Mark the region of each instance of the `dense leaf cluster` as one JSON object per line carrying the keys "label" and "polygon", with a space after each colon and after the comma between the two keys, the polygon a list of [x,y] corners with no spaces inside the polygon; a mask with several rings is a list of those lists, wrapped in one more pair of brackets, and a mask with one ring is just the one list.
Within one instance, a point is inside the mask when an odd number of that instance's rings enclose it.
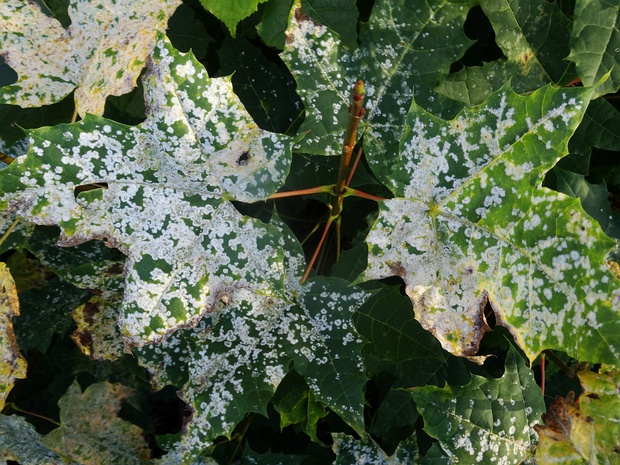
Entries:
{"label": "dense leaf cluster", "polygon": [[[21,463],[207,464],[226,463],[285,464],[542,463],[614,463],[620,458],[620,269],[618,263],[620,232],[620,113],[616,102],[620,85],[620,8],[602,0],[552,2],[492,0],[239,0],[126,0],[6,0],[0,4],[0,329],[0,459]],[[343,147],[354,83],[365,108],[353,153],[362,155],[342,193],[333,186],[352,147]],[[335,216],[333,196],[342,199],[343,213]],[[318,249],[309,279],[305,279],[306,264]],[[335,226],[319,240],[326,218]]]}

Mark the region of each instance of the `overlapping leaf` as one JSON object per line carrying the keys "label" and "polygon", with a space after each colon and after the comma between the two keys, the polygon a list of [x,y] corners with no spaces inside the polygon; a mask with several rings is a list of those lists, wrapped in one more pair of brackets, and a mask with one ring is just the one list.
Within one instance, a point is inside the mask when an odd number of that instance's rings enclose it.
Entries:
{"label": "overlapping leaf", "polygon": [[366,292],[347,288],[346,282],[323,279],[309,282],[299,302],[291,305],[278,302],[270,308],[264,303],[253,304],[250,296],[242,296],[241,304],[226,309],[202,339],[196,339],[195,348],[188,363],[189,384],[183,389],[185,401],[194,407],[194,417],[182,442],[189,451],[199,445],[204,446],[221,434],[229,434],[233,426],[249,411],[265,412],[266,405],[291,364],[306,380],[316,400],[331,408],[359,432],[363,432],[363,387],[366,382],[360,352],[362,343],[349,321],[358,301],[368,297]]}
{"label": "overlapping leaf", "polygon": [[599,94],[614,93],[620,88],[620,55],[617,51],[620,47],[620,5],[604,0],[587,0],[575,3],[574,19],[570,42],[571,52],[567,59],[575,62],[579,76],[585,86],[596,86],[607,73],[611,73],[608,79],[595,91]]}
{"label": "overlapping leaf", "polygon": [[354,315],[355,326],[362,337],[369,341],[363,349],[365,367],[374,384],[382,393],[379,405],[374,409],[372,417],[367,423],[367,430],[376,439],[380,439],[382,447],[388,451],[394,450],[398,444],[413,433],[415,424],[419,419],[414,400],[402,389],[430,384],[442,386],[446,381],[456,384],[467,382],[469,378],[463,359],[454,357],[441,350],[440,344],[429,332],[424,330],[414,318],[410,300],[401,294],[399,287],[389,287],[380,291],[367,300]]}
{"label": "overlapping leaf", "polygon": [[47,105],[61,100],[75,89],[76,108],[82,117],[87,113],[102,115],[108,95],[121,95],[132,90],[148,56],[154,47],[156,32],[165,29],[168,18],[180,4],[180,0],[156,0],[145,2],[141,0],[127,0],[120,2],[113,0],[71,0],[69,11],[71,25],[65,30],[58,21],[45,15],[35,3],[18,0],[7,0],[0,3],[0,52],[8,63],[18,74],[17,82],[0,90],[1,102],[27,107]]}
{"label": "overlapping leaf", "polygon": [[[148,345],[134,351],[140,360],[152,373],[157,388],[170,384],[181,386],[184,400],[192,407],[193,415],[179,446],[186,461],[194,458],[220,435],[229,435],[236,424],[249,412],[265,413],[267,404],[273,396],[278,386],[291,367],[305,379],[315,402],[328,406],[359,432],[363,432],[363,387],[366,381],[361,356],[362,342],[353,327],[351,317],[355,310],[371,293],[349,286],[346,281],[330,278],[316,278],[299,287],[296,283],[302,273],[299,246],[289,244],[288,251],[299,250],[287,258],[289,302],[277,297],[256,295],[250,289],[238,292],[224,302],[193,329],[178,332],[158,345]],[[295,240],[287,233],[284,240],[290,242]]]}
{"label": "overlapping leaf", "polygon": [[0,411],[4,408],[5,400],[12,388],[16,379],[22,379],[26,377],[26,361],[19,350],[13,329],[12,318],[19,315],[19,303],[14,281],[8,269],[5,264],[0,262]]}
{"label": "overlapping leaf", "polygon": [[195,457],[219,435],[228,434],[248,411],[264,413],[267,404],[291,366],[304,377],[316,402],[330,407],[358,430],[362,431],[362,388],[366,380],[361,361],[361,342],[350,321],[352,312],[369,293],[348,286],[345,281],[322,278],[301,286],[296,283],[303,271],[303,257],[299,244],[285,226],[275,220],[285,233],[281,244],[289,253],[286,258],[287,288],[292,301],[257,295],[250,292],[239,292],[224,302],[194,329],[177,332],[161,344],[145,346],[135,351],[140,361],[151,371],[156,388],[171,384],[182,387],[183,397],[193,408],[193,417],[187,428],[189,434],[183,438],[177,453],[182,450],[186,460]]}
{"label": "overlapping leaf", "polygon": [[397,1],[378,0],[374,5],[369,22],[361,25],[358,48],[350,49],[342,45],[340,38],[325,26],[318,24],[302,12],[297,4],[287,35],[286,45],[282,56],[293,73],[298,84],[298,91],[306,107],[306,119],[299,132],[310,131],[301,143],[299,150],[308,153],[335,155],[340,153],[352,86],[358,78],[364,80],[366,91],[367,125],[365,143],[381,162],[377,162],[378,171],[389,175],[395,167],[394,158],[397,152],[397,142],[403,130],[403,118],[412,98],[414,85],[434,87],[464,51],[468,42],[461,29],[471,2],[459,1],[434,0],[413,5],[403,0]]}
{"label": "overlapping leaf", "polygon": [[504,375],[498,379],[489,379],[474,375],[466,386],[448,386],[441,388],[430,386],[413,389],[411,393],[424,420],[424,431],[439,440],[441,447],[451,463],[492,463],[500,457],[505,464],[517,464],[533,454],[537,439],[534,427],[544,410],[544,404],[540,388],[536,385],[532,371],[527,367],[514,348],[510,348],[506,359]]}
{"label": "overlapping leaf", "polygon": [[[39,293],[26,295],[31,308],[33,299],[38,301],[36,316],[29,314],[19,320],[20,327],[28,326],[40,328],[38,335],[51,335],[67,329],[67,319],[59,317],[72,310],[73,319],[78,327],[71,337],[85,354],[96,360],[111,360],[120,358],[124,354],[122,338],[118,326],[118,321],[123,300],[125,256],[116,250],[108,248],[100,241],[90,241],[75,247],[66,248],[57,246],[58,233],[56,228],[45,228],[37,227],[28,239],[25,248],[37,257],[40,262],[63,280],[54,279]],[[49,338],[39,337],[35,342],[36,346],[44,349],[49,343]],[[31,342],[22,339],[21,343],[27,345]]]}
{"label": "overlapping leaf", "polygon": [[279,386],[274,397],[272,399],[272,403],[275,409],[280,415],[280,428],[282,429],[291,425],[300,425],[302,430],[315,442],[322,443],[317,434],[317,423],[329,413],[324,404],[315,400],[313,393],[307,385],[303,377],[293,371],[290,371]]}
{"label": "overlapping leaf", "polygon": [[259,4],[268,0],[236,0],[229,2],[223,2],[219,0],[200,0],[201,4],[224,23],[233,37],[235,36],[237,24],[242,20],[256,11]]}
{"label": "overlapping leaf", "polygon": [[470,104],[479,104],[493,92],[509,81],[517,92],[529,92],[548,83],[567,83],[576,76],[569,72],[570,64],[565,59],[569,53],[568,41],[570,32],[570,23],[560,10],[556,2],[541,2],[534,0],[502,0],[498,1],[483,1],[479,4],[494,28],[496,42],[507,58],[483,64],[478,67],[468,67],[450,76],[437,87],[437,91],[446,95],[453,99]]}
{"label": "overlapping leaf", "polygon": [[28,239],[34,228],[34,226],[30,224],[22,222],[13,214],[11,212],[3,211],[0,214],[0,237],[6,236],[5,241],[0,244],[0,253],[3,253],[10,249],[21,250]]}
{"label": "overlapping leaf", "polygon": [[415,463],[418,456],[417,445],[414,435],[398,447],[394,454],[389,456],[380,448],[378,444],[371,439],[361,441],[344,434],[335,434],[332,449],[337,457],[333,465],[363,464],[368,465],[406,465]]}
{"label": "overlapping leaf", "polygon": [[603,181],[597,185],[586,180],[586,176],[562,169],[556,166],[549,174],[546,179],[546,185],[553,189],[579,199],[584,210],[597,221],[605,234],[616,239],[620,239],[620,213],[614,210],[609,200],[609,192],[606,183]]}
{"label": "overlapping leaf", "polygon": [[555,463],[578,464],[615,464],[620,456],[620,427],[617,422],[620,417],[620,375],[618,370],[603,368],[600,374],[589,371],[583,371],[577,374],[584,389],[577,403],[572,392],[566,399],[558,397],[543,416],[545,425],[539,425],[535,428],[540,437],[540,446],[536,453],[536,460],[542,465]]}
{"label": "overlapping leaf", "polygon": [[142,429],[118,417],[122,400],[131,395],[131,390],[123,385],[104,382],[91,385],[83,392],[75,381],[59,401],[61,425],[43,438],[42,443],[72,461],[85,465],[94,465],[102,463],[113,463],[121,465],[135,465],[148,463],[150,453]]}
{"label": "overlapping leaf", "polygon": [[[148,111],[147,120],[138,127],[129,127],[91,115],[76,124],[41,129],[31,133],[32,146],[27,156],[20,158],[0,174],[1,204],[38,224],[58,224],[62,229],[61,242],[66,245],[77,244],[93,238],[103,239],[128,254],[124,309],[121,325],[129,345],[136,345],[157,339],[180,326],[193,324],[225,295],[233,293],[236,288],[250,288],[267,296],[282,291],[282,252],[277,244],[280,236],[275,228],[239,214],[228,200],[254,201],[263,199],[279,188],[287,173],[290,160],[289,138],[259,130],[232,91],[229,79],[209,79],[204,69],[191,54],[177,53],[164,38],[160,38],[145,78],[145,89]],[[79,193],[78,186],[93,185],[98,188]]]}
{"label": "overlapping leaf", "polygon": [[41,442],[41,437],[36,431],[33,426],[22,417],[14,415],[8,416],[0,415],[0,449],[2,452],[1,459],[6,460],[12,460],[22,463],[32,465],[60,465],[65,463],[56,453],[44,446]]}
{"label": "overlapping leaf", "polygon": [[543,88],[524,98],[505,87],[479,107],[463,111],[453,121],[445,121],[428,114],[414,103],[407,118],[407,130],[402,140],[399,167],[392,180],[391,188],[397,198],[381,203],[379,217],[368,237],[369,266],[361,278],[373,279],[396,275],[404,279],[418,320],[438,337],[445,349],[455,354],[473,355],[487,327],[483,312],[487,300],[492,305],[499,323],[508,327],[531,360],[544,348],[560,348],[578,359],[616,363],[620,352],[619,328],[620,286],[604,261],[613,243],[583,211],[577,201],[540,187],[544,173],[566,152],[567,141],[582,117],[588,98],[587,91]]}

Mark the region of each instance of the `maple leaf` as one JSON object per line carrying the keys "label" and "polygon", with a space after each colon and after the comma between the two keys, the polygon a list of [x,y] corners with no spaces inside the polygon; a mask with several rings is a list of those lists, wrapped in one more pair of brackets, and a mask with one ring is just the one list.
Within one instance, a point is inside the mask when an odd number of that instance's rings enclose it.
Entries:
{"label": "maple leaf", "polygon": [[42,438],[42,443],[59,454],[83,465],[95,465],[100,463],[137,464],[148,463],[150,452],[142,431],[139,427],[121,419],[118,415],[121,408],[121,401],[132,394],[132,390],[120,384],[111,384],[107,382],[92,384],[82,392],[77,381],[74,381],[59,401],[61,425]]}
{"label": "maple leaf", "polygon": [[535,1],[515,2],[507,0],[500,0],[492,2],[481,2],[480,7],[493,28],[495,35],[495,41],[505,56],[495,61],[483,62],[481,66],[470,66],[450,75],[434,90],[455,100],[464,102],[470,105],[482,103],[491,93],[501,88],[506,82],[510,82],[513,89],[519,93],[530,92],[548,83],[568,83],[574,74],[574,67],[564,59],[570,52],[568,42],[572,24],[565,16],[556,2],[539,2]]}
{"label": "maple leaf", "polygon": [[14,460],[20,463],[25,463],[35,465],[61,465],[66,463],[56,453],[44,446],[41,442],[41,437],[30,423],[27,422],[25,418],[17,415],[5,416],[7,415],[0,415],[0,449],[3,453],[2,460]]}
{"label": "maple leaf", "polygon": [[225,2],[217,0],[199,0],[203,7],[213,14],[225,24],[232,37],[235,37],[237,25],[240,21],[249,16],[256,11],[259,4],[268,0],[233,0]]}
{"label": "maple leaf", "polygon": [[474,355],[487,326],[483,310],[488,301],[492,306],[498,323],[507,327],[531,360],[545,348],[558,348],[579,359],[615,363],[620,353],[619,327],[620,285],[606,264],[606,256],[615,243],[602,233],[598,224],[584,213],[578,201],[541,187],[543,176],[566,152],[567,141],[581,119],[588,101],[589,91],[581,89],[557,89],[545,87],[527,96],[519,96],[505,86],[479,107],[464,110],[451,121],[445,121],[431,115],[413,103],[407,118],[407,129],[401,141],[399,166],[389,186],[396,197],[381,203],[379,216],[368,237],[369,266],[359,279],[378,279],[396,275],[403,278],[418,320],[439,339],[445,349],[457,355]]}
{"label": "maple leaf", "polygon": [[[619,26],[620,22],[620,5],[602,0],[588,0],[576,3],[574,13],[570,42],[570,53],[567,59],[575,63],[582,83],[586,86],[601,86],[595,90],[597,95],[616,92],[620,87],[620,60],[618,56],[618,51],[620,44]],[[609,77],[602,82],[600,81],[609,73]]]}
{"label": "maple leaf", "polygon": [[398,446],[396,451],[390,457],[385,453],[374,440],[369,438],[361,441],[350,436],[340,433],[333,435],[334,442],[332,448],[336,458],[334,465],[362,464],[385,465],[403,465],[417,463],[418,455],[418,447],[416,437],[412,436]]}
{"label": "maple leaf", "polygon": [[[280,187],[288,171],[290,160],[290,139],[258,128],[233,92],[229,78],[209,79],[205,70],[191,54],[180,54],[161,36],[155,49],[144,80],[148,119],[135,128],[90,115],[78,123],[33,131],[30,151],[0,173],[1,205],[38,224],[59,225],[62,231],[60,244],[75,245],[94,238],[105,239],[108,245],[119,248],[128,256],[123,313],[120,323],[128,345],[138,345],[158,339],[181,326],[191,326],[222,298],[240,288],[249,287],[266,295],[276,294],[282,290],[282,252],[278,247],[279,233],[275,228],[239,214],[230,201],[234,199],[249,202],[264,199]],[[78,193],[78,186],[101,187]]]}
{"label": "maple leaf", "polygon": [[443,463],[490,463],[501,457],[503,464],[517,464],[533,454],[537,439],[534,428],[544,409],[542,394],[534,379],[534,375],[517,352],[515,348],[511,347],[506,358],[504,375],[498,379],[489,379],[473,374],[470,381],[466,386],[446,386],[442,388],[430,385],[412,389],[410,393],[416,402],[418,409],[424,420],[424,430],[430,435],[438,439],[444,456]]}
{"label": "maple leaf", "polygon": [[543,465],[558,463],[591,464],[616,463],[620,449],[620,428],[617,420],[620,416],[620,371],[603,366],[599,374],[588,370],[577,373],[583,389],[577,402],[572,391],[566,398],[557,397],[543,416],[544,425],[537,425],[535,428],[540,438],[540,445],[536,453],[537,462]]}
{"label": "maple leaf", "polygon": [[0,5],[0,53],[18,75],[18,82],[0,89],[1,102],[27,107],[36,107],[58,102],[75,90],[75,99],[77,111],[82,117],[87,113],[103,115],[106,98],[110,95],[122,95],[132,90],[148,56],[154,47],[157,30],[165,29],[168,19],[180,4],[181,0],[126,0],[122,2],[111,0],[71,0],[69,6],[70,26],[65,30],[56,19],[48,17],[35,2],[16,0],[5,0]]}
{"label": "maple leaf", "polygon": [[330,155],[339,155],[347,119],[347,110],[350,100],[351,85],[359,78],[365,82],[366,117],[363,122],[365,133],[364,139],[365,149],[383,157],[382,172],[390,173],[394,167],[394,157],[397,152],[397,144],[403,129],[403,116],[412,99],[414,84],[420,90],[434,87],[449,70],[451,63],[459,59],[469,42],[462,30],[470,2],[437,0],[419,3],[413,6],[405,2],[379,0],[374,4],[370,20],[360,26],[359,47],[351,49],[343,45],[339,36],[327,27],[319,24],[303,13],[297,1],[293,8],[294,12],[288,31],[285,48],[281,56],[291,70],[298,84],[298,91],[306,107],[306,118],[298,132],[310,131],[297,147],[300,152]]}
{"label": "maple leaf", "polygon": [[362,341],[353,326],[351,318],[358,306],[372,294],[339,279],[318,277],[299,285],[299,278],[304,272],[302,248],[290,231],[277,218],[273,221],[283,232],[281,245],[288,253],[285,260],[286,278],[286,297],[258,295],[250,290],[237,292],[203,318],[195,328],[178,331],[159,344],[150,344],[133,350],[139,362],[150,371],[155,390],[168,385],[182,386],[181,396],[194,412],[185,428],[186,432],[174,452],[188,461],[196,457],[219,436],[230,435],[235,425],[250,411],[264,414],[281,381],[291,368],[304,378],[314,402],[313,408],[316,413],[324,405],[334,411],[359,433],[363,434],[363,387],[367,381],[361,355]]}

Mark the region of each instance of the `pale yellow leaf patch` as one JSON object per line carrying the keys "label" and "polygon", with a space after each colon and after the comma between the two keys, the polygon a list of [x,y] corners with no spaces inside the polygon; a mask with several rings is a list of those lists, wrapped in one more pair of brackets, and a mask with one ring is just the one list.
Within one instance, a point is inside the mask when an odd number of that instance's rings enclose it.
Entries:
{"label": "pale yellow leaf patch", "polygon": [[15,379],[22,379],[26,377],[26,361],[19,351],[13,329],[12,318],[19,315],[19,304],[14,281],[10,274],[9,270],[4,263],[0,263],[0,411],[4,408],[6,398],[13,387]]}
{"label": "pale yellow leaf patch", "polygon": [[148,463],[150,452],[140,428],[122,419],[118,416],[123,400],[132,394],[131,389],[120,384],[112,384],[104,381],[90,386],[82,392],[78,383],[74,382],[59,401],[61,426],[43,437],[42,443],[63,456],[83,465]]}
{"label": "pale yellow leaf patch", "polygon": [[33,2],[25,2],[21,0],[5,0],[0,3],[0,53],[18,75],[18,82],[0,89],[0,102],[27,107],[37,107],[58,102],[75,89],[75,101],[78,112],[82,117],[87,113],[102,115],[108,95],[118,96],[130,92],[136,85],[137,79],[145,64],[147,57],[154,47],[156,32],[165,30],[168,19],[180,4],[182,0],[126,0],[119,2],[112,0],[71,0],[69,7],[70,26],[65,30],[57,20],[49,17]]}

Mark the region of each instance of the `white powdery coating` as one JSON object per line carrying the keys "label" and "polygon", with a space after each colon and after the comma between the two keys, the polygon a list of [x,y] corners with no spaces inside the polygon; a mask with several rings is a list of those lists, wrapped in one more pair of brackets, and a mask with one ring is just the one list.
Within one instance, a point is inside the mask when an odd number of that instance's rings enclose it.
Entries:
{"label": "white powdery coating", "polygon": [[[189,381],[183,389],[183,397],[195,410],[182,442],[186,455],[191,457],[204,448],[206,443],[219,435],[229,433],[247,410],[262,411],[264,404],[245,405],[240,409],[238,399],[255,399],[257,394],[264,398],[266,392],[274,392],[294,360],[296,370],[306,377],[316,399],[326,403],[345,418],[357,417],[361,425],[363,399],[361,395],[365,378],[361,355],[362,342],[354,329],[350,319],[357,307],[369,296],[368,292],[345,287],[347,294],[339,294],[326,285],[314,281],[297,288],[300,300],[295,304],[274,296],[266,296],[250,286],[233,289],[227,299],[193,329],[177,332],[157,346],[150,346],[151,355],[139,348],[137,355],[142,363],[155,375],[156,387],[177,382],[161,372],[186,371]],[[359,399],[352,400],[343,395],[352,378],[357,378],[353,385],[359,392]],[[342,347],[342,339],[352,340],[345,351]],[[327,309],[318,312],[310,306]],[[329,322],[331,314],[334,323]]]}
{"label": "white powdery coating", "polygon": [[[364,277],[368,279],[380,279],[386,276],[400,275],[406,283],[406,291],[413,303],[416,316],[424,328],[432,331],[446,349],[458,353],[469,350],[480,336],[470,322],[479,319],[482,290],[478,284],[478,264],[475,256],[464,256],[457,246],[453,246],[449,243],[440,243],[440,236],[426,206],[422,203],[398,199],[391,199],[383,203],[380,216],[368,235],[367,241],[372,251],[375,247],[381,250],[380,260],[370,260]],[[381,222],[381,218],[400,218],[399,223]],[[441,284],[445,281],[451,282],[448,286]],[[445,226],[450,227],[450,223],[446,221]],[[448,309],[449,314],[441,315]]]}
{"label": "white powdery coating", "polygon": [[407,440],[402,443],[393,455],[389,456],[370,438],[360,439],[341,433],[336,433],[332,435],[334,442],[332,446],[332,450],[337,457],[339,463],[348,463],[358,465],[400,465],[411,464],[415,462],[416,458],[417,445],[410,440]]}
{"label": "white powdery coating", "polygon": [[531,455],[536,445],[537,436],[533,428],[538,421],[539,415],[544,412],[544,404],[532,372],[525,365],[515,350],[511,350],[507,356],[504,375],[498,379],[488,379],[473,375],[468,385],[442,388],[425,388],[426,392],[419,398],[414,395],[424,418],[442,418],[442,422],[432,421],[431,434],[439,439],[442,448],[454,463],[500,463],[506,465],[522,463],[523,459]]}
{"label": "white powdery coating", "polygon": [[[195,324],[205,312],[217,302],[222,288],[252,283],[266,295],[279,288],[284,267],[276,230],[239,214],[227,200],[234,199],[249,202],[264,199],[280,187],[288,171],[291,144],[289,138],[260,130],[235,96],[229,79],[209,79],[203,67],[190,55],[177,53],[164,37],[157,44],[145,81],[147,120],[136,128],[89,116],[75,125],[34,131],[31,154],[19,159],[14,168],[22,167],[20,177],[25,189],[17,194],[4,194],[1,200],[37,224],[59,224],[63,227],[62,244],[73,245],[92,239],[105,239],[128,255],[124,315],[120,323],[128,345],[139,345],[158,340],[177,328]],[[106,188],[74,196],[74,187],[105,182]],[[54,170],[47,160],[62,161]],[[33,163],[40,157],[47,157],[45,162]]]}
{"label": "white powdery coating", "polygon": [[127,0],[119,3],[113,0],[80,1],[72,0],[69,6],[71,24],[67,30],[63,29],[59,22],[43,13],[38,6],[30,2],[14,2],[6,1],[0,3],[0,27],[5,33],[4,44],[7,62],[18,74],[18,81],[10,88],[14,91],[0,96],[5,101],[25,107],[38,106],[57,102],[75,89],[76,106],[82,118],[86,113],[102,115],[107,96],[124,94],[132,90],[148,56],[154,47],[157,30],[165,29],[168,19],[180,4],[180,0],[157,0],[146,2],[139,0]]}
{"label": "white powdery coating", "polygon": [[[610,272],[593,262],[602,258],[603,237],[598,226],[564,196],[539,187],[545,170],[566,152],[566,142],[583,111],[582,103],[561,95],[562,91],[546,88],[530,97],[519,97],[507,88],[493,95],[485,105],[465,111],[449,122],[433,117],[414,105],[408,117],[407,130],[401,144],[401,156],[392,181],[394,191],[399,197],[386,201],[381,205],[378,219],[368,235],[369,263],[363,279],[379,279],[398,274],[405,282],[418,320],[438,337],[445,349],[456,354],[472,354],[486,326],[480,311],[488,298],[502,324],[508,327],[531,359],[547,347],[572,347],[576,354],[587,350],[580,341],[605,341],[604,327],[587,308],[598,308],[607,313],[614,310],[609,294]],[[536,105],[543,107],[536,121],[520,121],[515,115],[526,111],[536,114]],[[620,348],[605,342],[607,354],[618,354]],[[539,152],[539,146],[552,148],[547,152]]]}
{"label": "white powdery coating", "polygon": [[[414,77],[420,74],[418,53],[424,53],[416,42],[420,37],[420,32],[411,24],[418,20],[412,17],[411,8],[403,8],[388,1],[376,2],[370,21],[362,26],[360,46],[350,49],[342,45],[336,33],[299,12],[300,2],[293,4],[294,15],[286,32],[286,43],[282,56],[298,81],[298,90],[306,108],[306,120],[300,131],[310,131],[300,143],[299,151],[339,155],[353,86],[359,78],[365,82],[365,102],[366,114],[362,123],[366,131],[366,141],[378,147],[390,144],[390,157],[395,152],[403,125],[403,120],[412,97]],[[433,16],[442,8],[437,5],[424,7],[426,14]],[[445,50],[452,50],[452,46],[446,46]]]}
{"label": "white powdery coating", "polygon": [[[151,71],[157,78],[157,84],[151,87],[148,95],[152,118],[147,130],[152,133],[151,143],[159,143],[164,152],[177,154],[172,161],[181,175],[175,182],[192,180],[211,187],[213,193],[244,202],[262,200],[275,191],[284,181],[290,157],[290,143],[288,138],[259,129],[234,93],[230,78],[209,79],[203,67],[187,54],[179,54],[175,67],[165,59],[151,67]],[[182,70],[183,75],[190,73],[196,77],[196,82],[189,90],[168,77],[168,67]],[[166,128],[182,128],[185,133],[180,138],[159,129],[162,119]],[[158,46],[163,56],[168,54],[168,43],[162,41]]]}

